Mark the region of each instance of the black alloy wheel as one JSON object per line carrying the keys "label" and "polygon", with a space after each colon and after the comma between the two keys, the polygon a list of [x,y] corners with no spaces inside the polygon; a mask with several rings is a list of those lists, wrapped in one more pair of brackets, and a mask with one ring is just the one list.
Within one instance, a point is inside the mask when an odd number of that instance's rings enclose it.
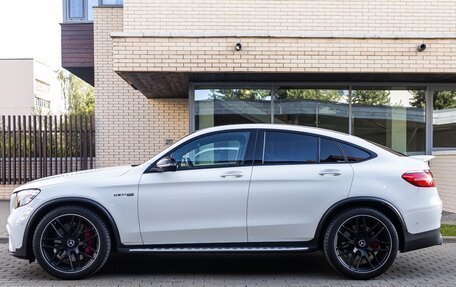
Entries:
{"label": "black alloy wheel", "polygon": [[53,210],[46,215],[38,225],[34,234],[33,243],[34,254],[38,262],[47,272],[56,277],[63,279],[78,279],[91,274],[100,269],[104,264],[109,256],[110,246],[110,238],[108,229],[102,219],[92,211],[83,207],[77,206],[65,206]]}
{"label": "black alloy wheel", "polygon": [[366,208],[358,208],[351,210],[347,210],[339,215],[331,222],[325,235],[324,250],[328,261],[332,267],[343,274],[356,279],[369,279],[378,276],[387,270],[393,262],[396,256],[398,249],[398,237],[396,229],[390,220],[384,215],[377,210]]}

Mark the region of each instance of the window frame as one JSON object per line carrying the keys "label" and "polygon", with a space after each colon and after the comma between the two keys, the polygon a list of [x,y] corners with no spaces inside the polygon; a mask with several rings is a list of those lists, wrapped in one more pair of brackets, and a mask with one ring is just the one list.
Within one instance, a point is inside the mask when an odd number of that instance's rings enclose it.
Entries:
{"label": "window frame", "polygon": [[[91,7],[89,7],[89,1],[87,0],[82,0],[83,8],[82,6],[83,12],[83,16],[81,17],[70,17],[70,11],[71,7],[70,2],[72,0],[63,0],[63,23],[93,23],[93,19],[89,19],[89,9],[94,9]],[[104,0],[97,0],[97,6],[100,7],[123,7],[123,2],[122,0],[122,4],[104,4]]]}
{"label": "window frame", "polygon": [[177,150],[193,141],[195,141],[207,136],[211,136],[225,133],[240,132],[249,132],[250,134],[249,139],[247,143],[243,162],[239,166],[238,164],[220,165],[208,166],[187,168],[182,170],[170,171],[171,172],[181,172],[198,170],[235,167],[252,166],[253,158],[255,151],[257,138],[258,134],[258,130],[249,128],[250,129],[237,129],[218,131],[203,134],[188,140],[174,148],[158,159],[151,164],[149,166],[144,173],[161,173],[163,172],[156,169],[156,165],[159,160],[165,157],[169,156]]}
{"label": "window frame", "polygon": [[71,0],[65,0],[63,1],[64,5],[64,22],[67,23],[76,23],[93,22],[88,20],[88,0],[82,0],[82,12],[83,16],[81,17],[71,17]]}
{"label": "window frame", "polygon": [[427,137],[428,144],[433,148],[426,154],[456,154],[456,146],[452,147],[451,146],[447,147],[434,147],[434,124],[433,120],[434,108],[434,101],[435,97],[438,92],[447,91],[456,91],[456,86],[451,86],[445,85],[447,86],[430,86],[427,92],[426,97],[426,103],[427,111],[426,109],[427,119],[427,127],[430,131],[429,139]]}

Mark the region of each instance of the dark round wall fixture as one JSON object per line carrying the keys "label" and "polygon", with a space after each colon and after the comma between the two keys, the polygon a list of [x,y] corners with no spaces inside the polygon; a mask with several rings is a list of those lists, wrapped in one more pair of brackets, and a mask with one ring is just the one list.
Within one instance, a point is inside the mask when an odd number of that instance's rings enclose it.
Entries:
{"label": "dark round wall fixture", "polygon": [[242,49],[242,44],[240,43],[236,43],[235,46],[235,50],[237,51],[241,51]]}
{"label": "dark round wall fixture", "polygon": [[422,43],[422,44],[417,45],[416,49],[418,52],[422,52],[427,48],[426,44]]}

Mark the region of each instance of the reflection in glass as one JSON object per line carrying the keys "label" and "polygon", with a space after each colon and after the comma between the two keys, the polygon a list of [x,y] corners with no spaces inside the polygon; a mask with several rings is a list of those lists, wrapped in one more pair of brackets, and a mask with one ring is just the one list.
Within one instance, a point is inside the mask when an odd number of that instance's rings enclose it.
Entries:
{"label": "reflection in glass", "polygon": [[84,18],[84,0],[69,0],[69,18]]}
{"label": "reflection in glass", "polygon": [[94,7],[98,5],[98,0],[88,0],[88,8],[87,6],[88,14],[88,19],[86,20],[90,21],[93,21],[93,7]]}
{"label": "reflection in glass", "polygon": [[329,129],[348,133],[348,90],[340,89],[304,89],[306,88],[292,89],[279,89],[274,100],[274,123],[289,124],[309,126]]}
{"label": "reflection in glass", "polygon": [[396,151],[409,154],[423,154],[425,151],[425,109],[424,90],[408,90],[405,88],[385,89],[365,88],[353,89],[352,94],[352,106],[353,134],[360,137],[380,144],[391,148]]}
{"label": "reflection in glass", "polygon": [[102,0],[101,3],[101,5],[121,5],[123,4],[123,0]]}
{"label": "reflection in glass", "polygon": [[265,144],[263,162],[265,164],[298,164],[315,163],[317,162],[318,144],[318,137],[302,134],[283,132],[268,131],[265,135]]}
{"label": "reflection in glass", "polygon": [[438,148],[456,148],[456,91],[439,91],[434,94],[433,105],[433,147]]}
{"label": "reflection in glass", "polygon": [[225,132],[202,137],[192,141],[180,147],[173,152],[172,156],[176,161],[178,168],[178,170],[212,166],[218,166],[241,165],[244,159],[247,146],[250,136],[250,132]]}
{"label": "reflection in glass", "polygon": [[271,107],[271,101],[270,90],[262,89],[195,89],[195,128],[196,130],[208,127],[232,124],[253,123],[271,123],[271,117],[270,113]]}

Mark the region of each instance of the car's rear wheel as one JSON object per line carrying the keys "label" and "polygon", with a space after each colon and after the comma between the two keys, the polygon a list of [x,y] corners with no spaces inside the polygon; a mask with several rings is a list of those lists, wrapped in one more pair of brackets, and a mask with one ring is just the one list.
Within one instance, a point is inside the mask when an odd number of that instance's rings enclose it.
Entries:
{"label": "car's rear wheel", "polygon": [[347,276],[356,279],[369,279],[377,276],[385,272],[391,265],[394,261],[398,251],[398,237],[396,229],[391,221],[383,214],[376,210],[368,208],[355,208],[341,213],[332,220],[327,229],[324,240],[324,252],[329,263],[334,269]]}
{"label": "car's rear wheel", "polygon": [[61,279],[79,279],[94,273],[100,269],[105,263],[109,256],[111,246],[110,235],[107,227],[103,220],[95,213],[91,210],[80,206],[64,206],[53,210],[43,217],[36,229],[33,238],[33,249],[35,257],[42,268],[50,274]]}

